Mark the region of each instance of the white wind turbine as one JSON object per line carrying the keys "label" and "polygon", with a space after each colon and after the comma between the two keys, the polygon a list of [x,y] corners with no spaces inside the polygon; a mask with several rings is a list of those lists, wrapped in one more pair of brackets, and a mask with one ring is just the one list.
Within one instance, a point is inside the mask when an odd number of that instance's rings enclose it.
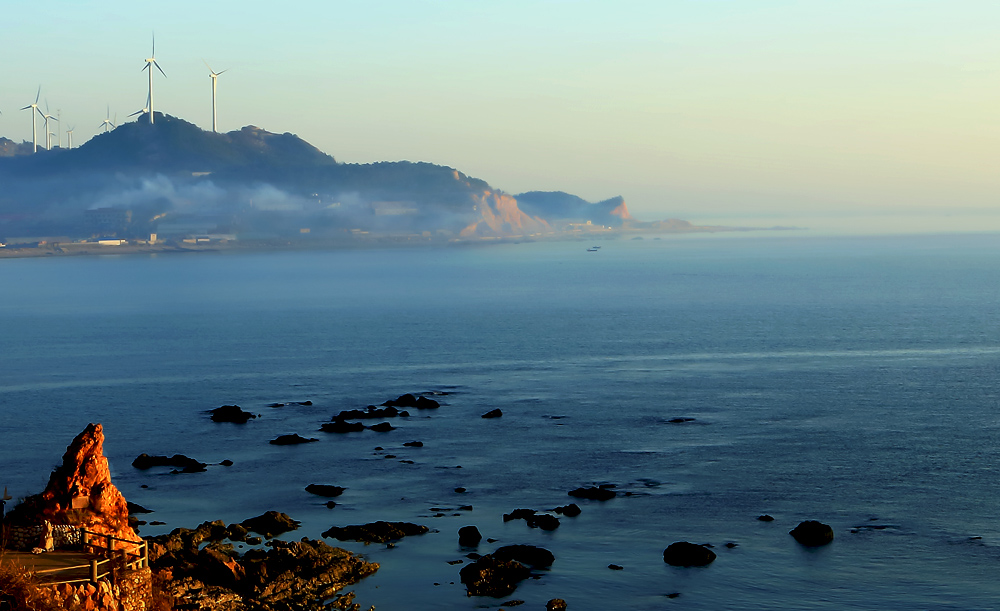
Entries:
{"label": "white wind turbine", "polygon": [[213,126],[213,132],[217,134],[217,111],[216,98],[217,80],[218,76],[227,71],[227,69],[220,72],[216,72],[203,60],[206,66],[210,71],[210,78],[212,82],[212,104]]}
{"label": "white wind turbine", "polygon": [[151,111],[150,106],[150,98],[151,97],[147,96],[146,104],[142,109],[130,114],[129,117],[148,113]]}
{"label": "white wind turbine", "polygon": [[112,128],[116,127],[115,122],[112,121],[110,117],[110,108],[108,105],[107,114],[107,118],[99,126],[99,130],[102,126],[104,129],[105,134]]}
{"label": "white wind turbine", "polygon": [[49,129],[49,120],[58,121],[58,119],[52,115],[48,114],[48,104],[46,100],[46,112],[44,113],[39,109],[35,108],[42,117],[43,117],[44,121],[44,127],[46,138],[46,150],[51,150],[51,136],[52,134]]}
{"label": "white wind turbine", "polygon": [[72,136],[74,129],[75,131],[75,126],[69,126],[69,127],[66,132],[66,133],[68,140],[68,149],[72,149],[73,148],[72,141]]}
{"label": "white wind turbine", "polygon": [[165,78],[166,76],[158,64],[155,59],[155,34],[153,40],[151,57],[145,60],[146,64],[143,70],[149,70],[149,91],[148,95],[149,103],[149,112],[150,124],[154,124],[153,101],[153,76],[152,67],[155,66]]}
{"label": "white wind turbine", "polygon": [[37,152],[37,124],[34,118],[37,108],[40,95],[40,86],[39,86],[35,102],[21,109],[22,110],[31,110],[33,141],[33,153]]}

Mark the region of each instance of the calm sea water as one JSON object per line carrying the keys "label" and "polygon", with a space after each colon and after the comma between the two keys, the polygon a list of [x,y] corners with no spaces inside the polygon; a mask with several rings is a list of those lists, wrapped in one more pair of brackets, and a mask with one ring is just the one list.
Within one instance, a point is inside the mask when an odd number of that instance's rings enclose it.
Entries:
{"label": "calm sea water", "polygon": [[[1000,479],[996,474],[1000,435],[1000,264],[1000,239],[995,235],[890,237],[689,237],[607,242],[594,254],[581,243],[514,244],[472,248],[14,260],[0,261],[0,343],[0,481],[15,497],[39,491],[70,440],[89,422],[103,422],[115,481],[127,498],[155,510],[148,518],[168,522],[141,532],[155,534],[213,519],[238,521],[275,508],[304,523],[291,537],[317,536],[328,527],[387,519],[424,523],[434,530],[393,547],[340,544],[382,564],[379,573],[354,587],[360,604],[386,610],[498,608],[502,600],[467,598],[459,579],[457,528],[472,523],[497,543],[482,543],[480,553],[511,542],[545,546],[557,556],[551,569],[510,596],[537,610],[550,598],[565,598],[572,609],[991,609],[1000,607]],[[316,431],[335,412],[382,402],[403,392],[444,392],[441,409],[396,420],[397,431],[336,436]],[[568,489],[608,482],[633,495],[603,503],[582,501],[583,514],[546,533],[500,517],[519,506],[542,510],[569,503]],[[136,471],[129,464],[140,453],[185,454],[210,463],[231,458],[235,465],[188,475]],[[713,544],[719,557],[709,568],[679,569],[663,564],[662,550],[678,539]],[[837,534],[833,544],[813,551],[799,547],[786,532],[806,518],[830,523]],[[204,411],[231,402],[262,415],[244,426],[212,423]],[[347,487],[334,510],[302,489],[311,482]],[[292,431],[320,441],[296,447],[272,447],[267,440]],[[307,401],[313,406],[266,407],[272,402]],[[493,407],[504,411],[501,419],[479,418]]]}

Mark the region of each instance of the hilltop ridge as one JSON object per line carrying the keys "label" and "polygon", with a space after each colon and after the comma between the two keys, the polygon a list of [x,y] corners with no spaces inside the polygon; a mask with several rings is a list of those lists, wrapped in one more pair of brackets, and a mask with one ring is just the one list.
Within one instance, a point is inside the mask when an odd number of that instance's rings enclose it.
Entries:
{"label": "hilltop ridge", "polygon": [[423,162],[400,161],[357,164],[342,163],[292,133],[276,134],[252,125],[226,133],[212,133],[180,118],[156,112],[154,124],[145,116],[101,134],[75,149],[40,150],[30,155],[30,145],[0,139],[0,242],[13,236],[67,236],[71,238],[111,237],[136,240],[157,233],[159,238],[186,238],[199,235],[225,235],[229,238],[411,236],[429,239],[471,239],[552,235],[565,231],[628,229],[634,222],[621,196],[594,203],[564,192],[530,192],[512,196],[454,168]]}

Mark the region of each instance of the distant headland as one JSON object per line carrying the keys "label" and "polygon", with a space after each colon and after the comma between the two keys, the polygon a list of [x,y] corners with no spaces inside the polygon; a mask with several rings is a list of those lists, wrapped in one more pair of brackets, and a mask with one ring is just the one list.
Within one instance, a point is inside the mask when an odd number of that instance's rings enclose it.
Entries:
{"label": "distant headland", "polygon": [[358,247],[406,243],[445,243],[502,240],[592,239],[630,234],[734,231],[746,228],[694,225],[680,218],[645,223],[632,217],[622,196],[594,203],[564,192],[532,192],[510,195],[448,166],[404,161],[366,164],[343,164],[293,134],[276,134],[251,126],[224,134],[206,131],[182,119],[157,113],[152,123],[146,115],[101,134],[75,149],[32,150],[31,144],[0,140],[0,256],[36,256],[109,252],[195,251],[228,248],[289,248]]}

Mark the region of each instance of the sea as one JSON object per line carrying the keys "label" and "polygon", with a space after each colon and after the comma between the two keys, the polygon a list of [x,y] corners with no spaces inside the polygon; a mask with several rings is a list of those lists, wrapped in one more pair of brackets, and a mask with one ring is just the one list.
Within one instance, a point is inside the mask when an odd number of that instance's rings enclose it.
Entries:
{"label": "sea", "polygon": [[[378,573],[349,588],[364,609],[404,610],[544,608],[548,599],[563,598],[570,609],[765,610],[963,610],[1000,608],[1000,234],[813,236],[804,231],[631,238],[627,239],[324,251],[87,256],[0,260],[0,483],[16,498],[41,491],[71,440],[90,422],[103,423],[114,482],[127,499],[150,509],[143,536],[220,519],[231,524],[276,509],[302,522],[286,539],[317,538],[328,528],[383,520],[422,523],[431,531],[387,545],[329,541],[380,564]],[[556,559],[504,599],[469,597],[458,575],[472,552],[484,554],[509,543],[542,546]],[[391,420],[393,431],[329,434],[318,430],[338,412],[381,403],[405,393],[426,394],[442,406]],[[517,507],[549,512],[572,501],[583,510],[551,532],[502,518]],[[676,568],[663,562],[663,550],[676,540],[711,545],[718,558],[707,567]],[[172,474],[166,468],[141,471],[130,465],[140,453],[189,456],[210,464],[204,473]],[[803,548],[787,533],[804,519],[830,524],[836,538],[823,548]],[[260,416],[242,425],[211,422],[208,410],[233,403]],[[613,484],[617,497],[603,502],[570,498],[570,489]],[[343,486],[334,508],[303,489],[311,483]],[[477,549],[459,548],[457,531],[470,524],[485,536]],[[293,446],[270,445],[270,439],[293,432],[319,441]],[[502,418],[480,417],[497,408]]]}

